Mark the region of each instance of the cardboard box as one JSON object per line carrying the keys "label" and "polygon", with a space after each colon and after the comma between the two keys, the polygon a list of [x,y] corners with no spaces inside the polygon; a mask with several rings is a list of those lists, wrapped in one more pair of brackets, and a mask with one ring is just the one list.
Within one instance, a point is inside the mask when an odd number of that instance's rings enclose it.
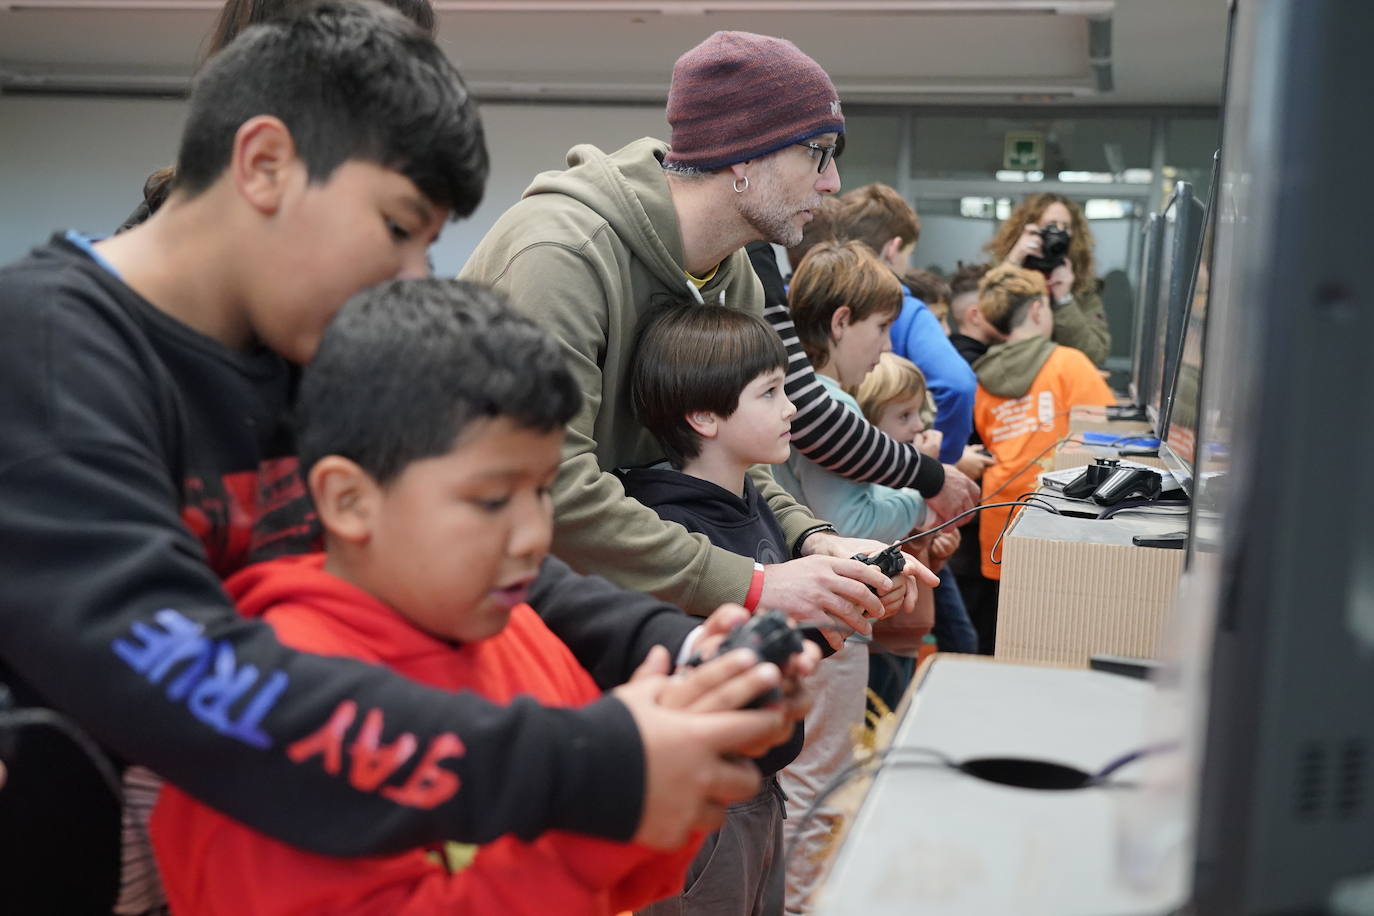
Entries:
{"label": "cardboard box", "polygon": [[[1091,464],[1096,457],[1116,458],[1120,457],[1116,449],[1098,446],[1088,446],[1068,443],[1056,450],[1052,457],[1050,470],[1060,470],[1081,467]],[[1123,456],[1130,463],[1165,469],[1163,461],[1157,457],[1137,455]]]}
{"label": "cardboard box", "polygon": [[1162,534],[1186,529],[1186,517],[1121,516],[1105,520],[1063,517],[1031,510],[1021,513],[1001,544],[1002,569],[997,628],[996,658],[1016,661],[1043,662],[1066,667],[1087,667],[1091,654],[1103,653],[1154,659],[1183,567],[1184,550],[1137,547],[1130,542],[1134,534]]}

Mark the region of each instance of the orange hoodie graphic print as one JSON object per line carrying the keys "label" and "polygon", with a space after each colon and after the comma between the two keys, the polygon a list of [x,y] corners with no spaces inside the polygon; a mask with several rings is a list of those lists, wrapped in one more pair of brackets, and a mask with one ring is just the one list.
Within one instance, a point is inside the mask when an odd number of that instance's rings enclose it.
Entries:
{"label": "orange hoodie graphic print", "polygon": [[[1068,435],[1070,410],[1077,406],[1109,406],[1117,402],[1100,374],[1081,351],[1057,345],[1037,374],[1026,393],[1017,399],[992,394],[980,383],[975,397],[974,425],[996,462],[982,476],[983,501],[1006,502],[1036,488],[1038,474],[1052,466],[1052,444]],[[1000,579],[1000,566],[991,561],[992,548],[1013,509],[999,508],[981,512],[979,526],[981,569],[985,578]]]}

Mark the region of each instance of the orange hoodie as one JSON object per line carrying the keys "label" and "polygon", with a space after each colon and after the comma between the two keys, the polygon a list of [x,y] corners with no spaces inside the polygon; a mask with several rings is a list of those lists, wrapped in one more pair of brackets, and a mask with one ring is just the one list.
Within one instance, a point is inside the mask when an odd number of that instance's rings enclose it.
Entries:
{"label": "orange hoodie", "polygon": [[[701,837],[671,854],[554,830],[529,843],[507,836],[479,848],[468,867],[450,872],[444,850],[415,849],[384,857],[336,859],[302,851],[250,829],[166,785],[151,820],[152,839],[171,908],[174,914],[373,914],[391,916],[427,914],[608,914],[636,908],[680,891]],[[434,687],[473,690],[502,704],[527,695],[546,705],[578,706],[601,695],[590,677],[527,604],[517,606],[501,634],[474,644],[454,645],[425,634],[368,593],[324,571],[322,553],[261,563],[244,569],[225,584],[244,615],[264,617],[285,644],[322,654],[346,656],[385,666]],[[348,769],[354,788],[381,783],[414,749],[412,736],[391,734],[365,710],[339,710],[329,726],[290,749],[300,763]],[[435,762],[432,748],[405,783],[419,793],[427,789],[418,775],[429,760],[430,783],[457,779]],[[461,755],[464,749],[455,737],[442,755]],[[348,741],[355,714],[360,726]]]}
{"label": "orange hoodie", "polygon": [[[996,462],[983,473],[982,488],[984,502],[1008,502],[1037,487],[1037,474],[1052,466],[1052,445],[1069,434],[1069,410],[1078,405],[1110,406],[1117,402],[1093,363],[1079,350],[1054,344],[1047,338],[1032,338],[992,347],[973,364],[980,383],[975,397],[974,426]],[[992,549],[1014,509],[1000,508],[981,512],[979,527],[981,566],[985,578],[1000,579],[1000,566],[991,562]]]}

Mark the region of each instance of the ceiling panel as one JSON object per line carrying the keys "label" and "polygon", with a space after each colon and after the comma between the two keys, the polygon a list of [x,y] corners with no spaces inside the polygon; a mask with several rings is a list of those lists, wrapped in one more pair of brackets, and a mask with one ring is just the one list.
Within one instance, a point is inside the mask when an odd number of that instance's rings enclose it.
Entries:
{"label": "ceiling panel", "polygon": [[[740,29],[788,37],[823,64],[847,101],[1003,103],[1028,97],[1099,105],[1134,104],[1215,105],[1220,97],[1225,0],[1117,0],[1112,16],[1114,92],[1097,93],[1088,58],[1088,20],[1085,15],[1015,14],[970,11],[966,13],[746,12],[669,15],[653,12],[512,12],[445,10],[440,0],[440,40],[481,97],[512,97],[662,100],[675,58],[684,50],[718,29]],[[88,0],[90,8],[0,7],[0,79],[110,88],[181,87],[194,67],[216,12],[202,0],[197,9],[115,8],[160,3],[176,6],[179,0]]]}

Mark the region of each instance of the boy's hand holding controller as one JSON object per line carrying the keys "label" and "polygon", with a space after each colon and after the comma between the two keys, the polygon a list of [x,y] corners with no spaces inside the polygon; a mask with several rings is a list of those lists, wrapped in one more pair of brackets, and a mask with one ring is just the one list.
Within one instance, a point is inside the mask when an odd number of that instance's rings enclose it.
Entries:
{"label": "boy's hand holding controller", "polygon": [[[629,710],[639,729],[645,757],[645,800],[635,841],[660,850],[679,848],[692,830],[714,831],[723,820],[726,804],[753,796],[761,786],[757,768],[745,756],[757,755],[786,740],[815,701],[808,680],[819,660],[819,651],[809,643],[789,660],[785,672],[772,663],[761,664],[752,649],[733,650],[670,677],[671,661],[667,650],[656,645],[628,683],[613,691]],[[706,620],[696,648],[697,653],[714,655],[733,628],[749,619],[749,613],[737,605],[725,605]],[[759,709],[741,709],[760,695],[776,688],[782,691],[782,702]]]}

